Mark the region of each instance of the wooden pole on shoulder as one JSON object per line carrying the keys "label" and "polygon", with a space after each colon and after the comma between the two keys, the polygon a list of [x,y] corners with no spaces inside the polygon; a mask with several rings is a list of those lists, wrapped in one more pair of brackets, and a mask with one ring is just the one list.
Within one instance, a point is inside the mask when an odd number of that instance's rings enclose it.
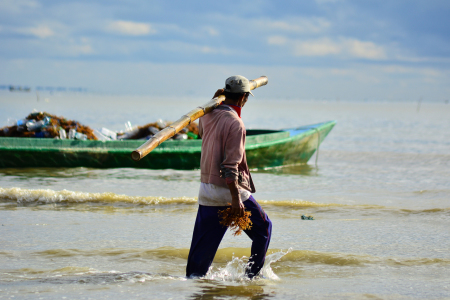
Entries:
{"label": "wooden pole on shoulder", "polygon": [[[132,160],[138,161],[144,157],[148,154],[159,145],[163,142],[172,137],[192,122],[203,116],[208,113],[215,109],[219,104],[225,100],[225,96],[221,95],[211,100],[205,104],[194,109],[189,112],[173,123],[157,133],[150,139],[138,148],[131,153]],[[268,83],[268,79],[265,75],[258,78],[249,81],[250,85],[250,89],[252,90],[267,84]]]}

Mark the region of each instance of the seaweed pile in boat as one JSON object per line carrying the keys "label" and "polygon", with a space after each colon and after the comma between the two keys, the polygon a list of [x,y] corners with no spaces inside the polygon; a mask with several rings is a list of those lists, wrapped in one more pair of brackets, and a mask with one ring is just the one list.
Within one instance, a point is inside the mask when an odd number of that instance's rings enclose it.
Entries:
{"label": "seaweed pile in boat", "polygon": [[89,140],[97,140],[92,129],[76,121],[53,115],[46,112],[33,112],[24,119],[17,121],[15,125],[7,127],[0,128],[0,137],[25,137],[48,138],[59,138],[64,139],[68,138],[72,139]]}
{"label": "seaweed pile in boat", "polygon": [[[117,133],[117,139],[148,139],[161,130],[168,126],[172,122],[165,122],[161,120],[156,121],[158,122],[149,123],[145,125],[136,127],[126,132],[121,132]],[[193,122],[176,134],[174,136],[172,139],[177,140],[191,139],[195,139],[199,138],[198,135],[198,123]]]}
{"label": "seaweed pile in boat", "polygon": [[[140,139],[148,139],[161,130],[170,124],[170,122],[165,122],[161,120],[141,126],[132,127],[129,121],[126,125],[126,130],[117,132],[104,128],[97,130],[84,125],[76,121],[53,115],[46,112],[33,112],[24,119],[18,121],[13,125],[0,128],[0,137],[23,137],[46,138],[66,139],[89,140],[117,140]],[[198,139],[198,124],[193,122],[171,138],[177,140],[192,139]]]}

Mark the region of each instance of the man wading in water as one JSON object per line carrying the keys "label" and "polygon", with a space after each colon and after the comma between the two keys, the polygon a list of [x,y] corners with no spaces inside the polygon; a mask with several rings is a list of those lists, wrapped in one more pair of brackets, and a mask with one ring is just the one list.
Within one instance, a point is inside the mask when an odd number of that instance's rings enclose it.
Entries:
{"label": "man wading in water", "polygon": [[198,199],[199,205],[185,274],[189,277],[200,277],[206,275],[211,265],[220,243],[228,227],[220,225],[219,211],[228,208],[231,202],[231,213],[236,215],[243,216],[245,211],[251,212],[252,228],[244,231],[252,240],[251,255],[245,274],[250,278],[256,276],[264,265],[265,257],[271,239],[272,224],[267,215],[253,197],[255,189],[246,161],[245,147],[246,130],[240,117],[241,111],[251,93],[248,79],[242,76],[232,76],[227,79],[225,89],[219,89],[214,96],[225,95],[226,99],[216,109],[200,118],[199,125],[199,134],[203,139],[201,154],[201,181]]}

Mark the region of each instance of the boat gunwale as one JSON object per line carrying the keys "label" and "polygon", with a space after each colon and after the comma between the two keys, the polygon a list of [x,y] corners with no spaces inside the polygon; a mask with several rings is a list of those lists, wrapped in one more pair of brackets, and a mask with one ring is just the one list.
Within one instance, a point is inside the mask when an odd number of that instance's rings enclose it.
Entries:
{"label": "boat gunwale", "polygon": [[[297,128],[280,130],[275,132],[248,136],[245,147],[246,150],[254,150],[280,144],[282,144],[309,136],[322,129],[331,126],[333,128],[337,121],[329,121],[321,123],[303,126]],[[76,141],[77,144],[87,142],[93,144],[100,143],[104,145],[121,144],[126,147],[117,148],[109,147],[80,147],[78,144],[73,147],[61,147],[61,145],[40,147],[38,146],[10,146],[0,145],[0,151],[20,151],[43,152],[74,152],[109,153],[128,153],[135,149],[135,145],[127,147],[123,143],[140,145],[142,143],[136,143],[137,140],[129,140],[125,141]],[[190,153],[201,152],[201,140],[188,140],[189,143],[197,145],[181,144],[187,141],[168,141],[156,148],[151,152],[158,153]],[[26,142],[30,142],[37,138],[2,137],[0,139],[12,139],[16,141],[20,140]],[[290,136],[290,131],[297,131],[305,129],[305,131]],[[276,138],[278,136],[284,136],[288,133],[288,137]],[[52,138],[47,142],[56,142]],[[58,140],[60,142],[67,143],[66,141]],[[48,141],[42,138],[40,142],[43,140]],[[257,141],[262,139],[264,141]],[[178,143],[174,145],[171,143]],[[74,140],[69,141],[74,142]]]}
{"label": "boat gunwale", "polygon": [[305,131],[297,133],[297,134],[281,139],[270,141],[263,143],[259,143],[247,145],[245,147],[246,150],[253,150],[266,147],[282,144],[304,138],[313,134],[322,129],[330,126],[334,127],[337,121],[330,121],[306,126],[304,126],[292,129],[286,129],[285,132],[293,131],[297,131],[305,128]]}

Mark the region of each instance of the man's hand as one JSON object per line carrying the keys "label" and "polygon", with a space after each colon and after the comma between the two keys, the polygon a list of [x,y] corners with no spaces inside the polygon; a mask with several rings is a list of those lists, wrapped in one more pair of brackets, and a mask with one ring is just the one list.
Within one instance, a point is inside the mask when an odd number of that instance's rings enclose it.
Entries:
{"label": "man's hand", "polygon": [[213,97],[213,99],[221,95],[223,95],[224,91],[224,89],[218,89],[215,93]]}
{"label": "man's hand", "polygon": [[235,215],[242,216],[244,215],[245,208],[242,201],[241,202],[240,194],[238,188],[238,184],[237,180],[229,183],[227,183],[229,189],[232,197],[231,209],[231,213]]}
{"label": "man's hand", "polygon": [[236,199],[232,199],[232,208],[231,212],[232,214],[240,216],[240,217],[244,215],[245,208],[242,201],[240,199],[234,200]]}

